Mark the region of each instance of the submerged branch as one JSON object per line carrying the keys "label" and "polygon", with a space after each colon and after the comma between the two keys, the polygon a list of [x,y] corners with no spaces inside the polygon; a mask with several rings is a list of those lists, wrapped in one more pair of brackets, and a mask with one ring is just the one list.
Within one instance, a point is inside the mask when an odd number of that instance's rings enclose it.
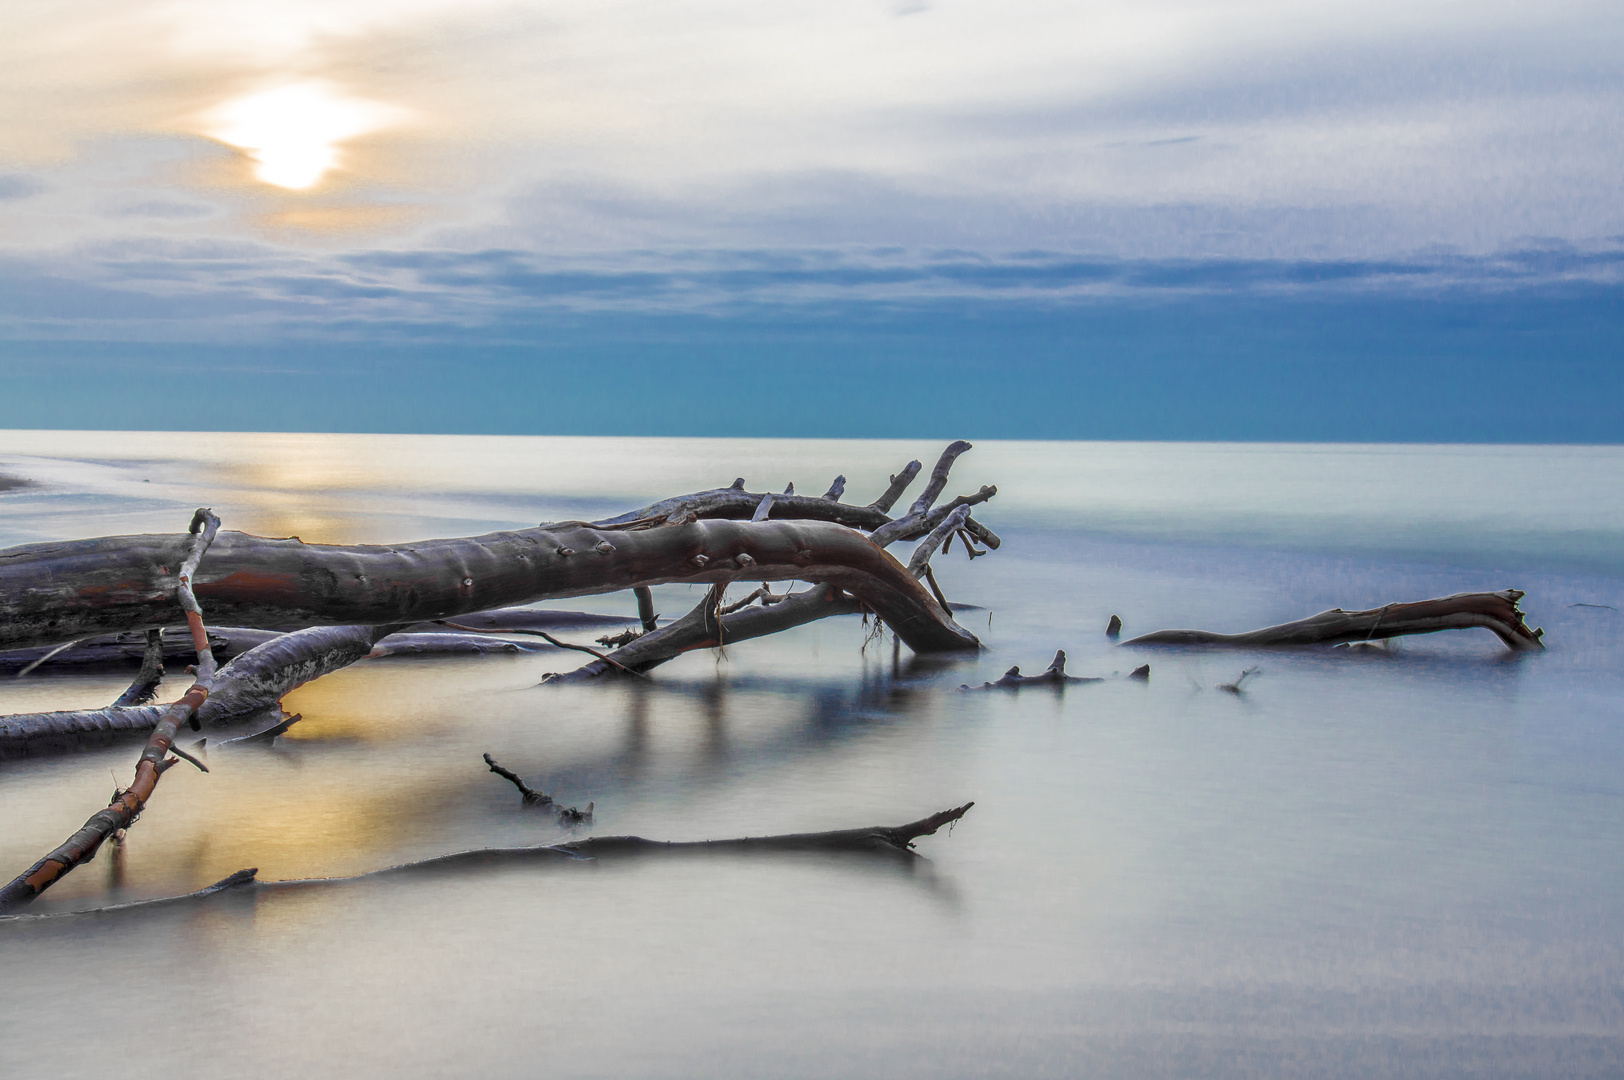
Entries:
{"label": "submerged branch", "polygon": [[348,877],[258,881],[256,868],[241,870],[206,888],[188,894],[73,912],[0,916],[0,920],[43,919],[106,914],[167,907],[226,894],[241,895],[339,885],[389,876],[413,874],[463,874],[518,865],[577,863],[601,859],[696,856],[818,853],[885,856],[892,858],[918,859],[914,842],[960,820],[975,804],[971,802],[906,824],[811,833],[686,842],[655,841],[636,836],[595,837],[556,845],[480,849],[458,852]]}
{"label": "submerged branch", "polygon": [[1398,603],[1362,611],[1330,610],[1306,619],[1233,635],[1195,630],[1164,630],[1131,639],[1125,645],[1203,645],[1265,647],[1331,645],[1477,627],[1490,630],[1513,651],[1541,651],[1543,630],[1528,630],[1518,603],[1525,594],[1512,588],[1498,592],[1466,593],[1412,603]]}

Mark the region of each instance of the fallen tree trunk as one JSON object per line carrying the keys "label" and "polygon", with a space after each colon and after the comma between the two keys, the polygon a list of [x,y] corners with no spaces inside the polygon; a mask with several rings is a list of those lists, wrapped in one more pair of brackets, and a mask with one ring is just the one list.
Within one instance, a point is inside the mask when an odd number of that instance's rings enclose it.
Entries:
{"label": "fallen tree trunk", "polygon": [[0,915],[0,921],[47,919],[156,909],[228,894],[238,895],[317,888],[392,876],[458,874],[521,865],[576,863],[601,859],[694,856],[823,853],[918,859],[913,842],[961,819],[975,804],[971,802],[907,824],[811,833],[686,842],[655,841],[636,836],[596,837],[555,845],[467,850],[348,877],[259,881],[256,868],[241,870],[208,887],[187,894],[78,911],[24,915]]}
{"label": "fallen tree trunk", "polygon": [[[330,625],[407,624],[547,599],[591,594],[671,582],[714,583],[737,579],[826,581],[851,593],[880,615],[913,650],[921,652],[975,650],[980,642],[957,624],[912,575],[865,536],[841,525],[823,522],[705,520],[686,525],[622,531],[567,525],[403,545],[338,547],[220,532],[195,588],[216,622],[270,629]],[[185,536],[145,535],[28,545],[0,552],[0,646],[37,646],[173,623],[174,575],[187,546]]]}
{"label": "fallen tree trunk", "polygon": [[1510,650],[1542,650],[1542,630],[1529,631],[1517,603],[1525,594],[1512,588],[1498,592],[1460,594],[1412,603],[1389,604],[1380,608],[1350,612],[1335,608],[1306,619],[1238,634],[1226,634],[1195,630],[1165,630],[1137,637],[1124,645],[1203,645],[1263,647],[1331,645],[1458,629],[1483,628],[1492,631]]}

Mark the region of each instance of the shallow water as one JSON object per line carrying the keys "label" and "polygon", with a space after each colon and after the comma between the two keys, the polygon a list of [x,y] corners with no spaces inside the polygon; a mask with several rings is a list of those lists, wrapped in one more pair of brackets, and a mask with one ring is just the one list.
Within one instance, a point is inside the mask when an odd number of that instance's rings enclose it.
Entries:
{"label": "shallow water", "polygon": [[[483,768],[486,750],[569,804],[597,803],[592,832],[683,839],[897,823],[972,799],[977,806],[949,833],[923,839],[917,864],[850,858],[723,858],[557,864],[448,878],[402,878],[151,911],[0,923],[0,1074],[334,1076],[361,1074],[534,1076],[1617,1075],[1624,1067],[1624,696],[1624,450],[1576,448],[984,443],[960,460],[948,492],[1000,486],[980,516],[1006,543],[984,560],[939,559],[941,582],[990,651],[963,664],[921,665],[848,618],[670,663],[648,685],[542,688],[541,674],[574,666],[572,654],[368,661],[295,692],[286,704],[306,718],[272,749],[213,752],[210,774],[172,771],[118,857],[105,853],[50,892],[38,910],[62,911],[195,889],[248,865],[268,879],[350,874],[461,848],[548,842],[566,835]],[[745,475],[753,489],[819,492],[841,471],[853,501],[869,501],[908,457],[935,458],[931,443],[0,432],[0,473],[36,483],[0,492],[0,543],[184,527],[193,506],[212,505],[229,528],[336,543],[402,540],[605,515]],[[1319,611],[1514,585],[1551,650],[1514,659],[1485,631],[1431,636],[1372,654],[1127,651],[1103,636],[1112,612],[1134,633],[1172,625],[1241,630]],[[0,764],[0,870],[12,874],[67,837],[130,771],[136,750],[127,746]],[[116,673],[6,681],[0,711],[106,703],[128,679]],[[1017,664],[1040,671],[1058,647],[1099,684],[1017,694],[954,692]],[[656,589],[666,616],[688,610],[699,590]],[[629,613],[630,597],[610,595],[559,606]],[[1263,669],[1239,697],[1215,689],[1255,663]],[[1149,660],[1149,685],[1115,677]]]}

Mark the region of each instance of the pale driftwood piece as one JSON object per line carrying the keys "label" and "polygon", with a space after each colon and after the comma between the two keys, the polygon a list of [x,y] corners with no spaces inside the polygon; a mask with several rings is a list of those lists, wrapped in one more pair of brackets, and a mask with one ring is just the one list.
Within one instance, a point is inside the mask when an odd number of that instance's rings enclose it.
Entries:
{"label": "pale driftwood piece", "polygon": [[945,488],[949,472],[956,458],[973,447],[971,443],[961,440],[957,440],[949,445],[940,457],[924,490],[911,506],[908,516],[915,517],[928,511]]}
{"label": "pale driftwood piece", "polygon": [[[857,531],[827,522],[704,520],[687,525],[628,532],[609,532],[573,525],[392,546],[325,546],[221,532],[195,588],[221,622],[265,628],[414,623],[546,599],[606,592],[668,582],[727,582],[746,572],[756,581],[801,580],[839,585],[880,614],[916,652],[974,650],[980,646],[901,565]],[[169,570],[181,562],[185,538],[148,535],[22,546],[0,553],[0,644],[19,647],[172,622],[174,580]]]}
{"label": "pale driftwood piece", "polygon": [[765,495],[751,517],[751,521],[756,522],[768,520],[775,501],[775,496],[770,493]]}
{"label": "pale driftwood piece", "polygon": [[0,922],[69,918],[160,909],[224,895],[241,896],[333,886],[394,876],[460,874],[520,865],[575,864],[605,859],[766,855],[771,854],[831,854],[919,859],[914,842],[960,820],[976,804],[972,802],[906,824],[811,833],[684,842],[658,841],[636,836],[593,837],[555,845],[467,850],[347,877],[259,881],[257,868],[243,869],[212,885],[191,893],[78,911],[0,916]]}
{"label": "pale driftwood piece", "polygon": [[366,655],[390,627],[314,628],[283,636],[241,656],[215,676],[212,687],[199,681],[177,702],[163,709],[138,761],[135,780],[129,789],[117,792],[108,807],[89,818],[82,830],[0,890],[0,913],[24,906],[77,866],[92,859],[103,842],[114,833],[129,827],[145,808],[162,774],[178,759],[167,756],[182,725],[226,715],[248,716],[276,703],[294,687],[342,667]]}
{"label": "pale driftwood piece", "polygon": [[[979,687],[971,687],[966,684],[959,686],[960,691],[1000,689],[1017,689],[1039,686],[1051,686],[1056,687],[1072,684],[1102,682],[1102,678],[1069,676],[1065,674],[1066,654],[1058,650],[1048,669],[1038,676],[1022,676],[1018,666],[1012,666],[997,682],[987,682]],[[1148,679],[1148,664],[1145,669],[1145,674]],[[1136,673],[1129,677],[1139,677]]]}
{"label": "pale driftwood piece", "polygon": [[125,707],[113,706],[92,710],[75,710],[22,714],[0,717],[0,759],[28,756],[115,741],[124,736],[146,735],[153,731],[166,707],[146,705]]}
{"label": "pale driftwood piece", "polygon": [[969,515],[969,508],[961,506],[953,511],[929,534],[917,545],[910,558],[909,571],[917,578],[924,576],[930,561],[939,547],[955,533],[962,528]]}
{"label": "pale driftwood piece", "polygon": [[[212,688],[194,714],[200,725],[218,726],[246,719],[276,708],[282,697],[299,686],[370,655],[376,643],[388,640],[389,627],[322,627],[279,636],[233,659],[216,674]],[[137,707],[24,714],[0,717],[0,758],[26,756],[99,741],[91,737],[152,731],[167,707],[143,706]]]}
{"label": "pale driftwood piece", "polygon": [[1466,593],[1412,603],[1394,603],[1380,608],[1350,612],[1335,608],[1306,619],[1244,633],[1226,634],[1194,630],[1164,630],[1132,639],[1124,645],[1205,645],[1250,647],[1281,647],[1342,644],[1458,629],[1483,628],[1492,631],[1508,648],[1518,651],[1541,651],[1543,630],[1528,630],[1518,603],[1525,594],[1512,588],[1498,592]]}
{"label": "pale driftwood piece", "polygon": [[876,500],[870,504],[870,508],[888,514],[897,501],[910,485],[922,468],[921,462],[913,459],[902,470],[889,478],[890,487]]}

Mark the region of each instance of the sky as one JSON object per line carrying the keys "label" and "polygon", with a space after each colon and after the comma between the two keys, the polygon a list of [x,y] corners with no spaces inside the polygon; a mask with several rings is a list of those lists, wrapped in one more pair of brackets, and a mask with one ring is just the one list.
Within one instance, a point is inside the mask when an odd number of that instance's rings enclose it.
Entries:
{"label": "sky", "polygon": [[1616,442],[1624,439],[1624,12],[1616,2],[1096,2],[924,0],[510,2],[506,0],[8,0],[0,54],[0,384],[0,426],[625,434]]}

